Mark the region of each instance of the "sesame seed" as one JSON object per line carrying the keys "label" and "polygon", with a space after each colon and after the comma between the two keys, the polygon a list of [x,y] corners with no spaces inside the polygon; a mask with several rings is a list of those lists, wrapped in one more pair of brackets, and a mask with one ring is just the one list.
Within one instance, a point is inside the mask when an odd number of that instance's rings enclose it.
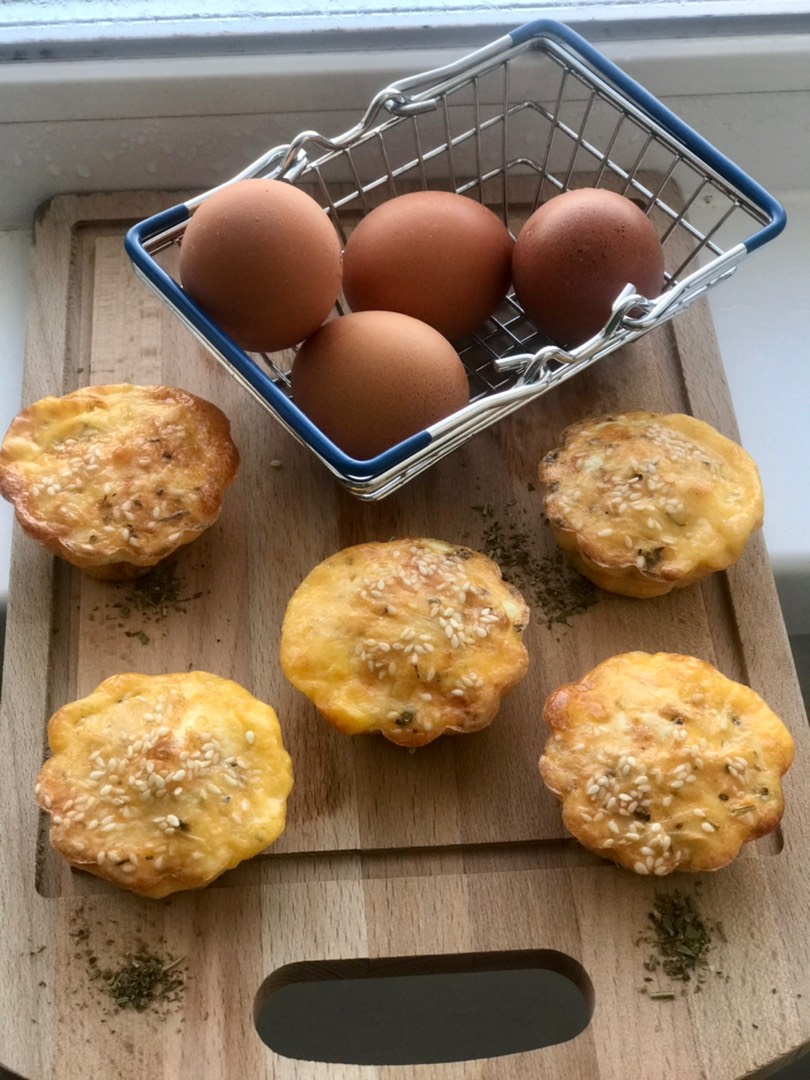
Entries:
{"label": "sesame seed", "polygon": [[708,821],[704,821],[701,825],[701,829],[705,832],[709,833],[713,833],[716,829],[714,825]]}
{"label": "sesame seed", "polygon": [[255,740],[255,733],[251,730],[247,730],[245,734],[245,738],[248,744],[252,745]]}
{"label": "sesame seed", "polygon": [[170,814],[166,816],[166,821],[168,825],[174,828],[179,828],[180,822],[176,815]]}
{"label": "sesame seed", "polygon": [[635,872],[641,875],[647,875],[649,871],[645,863],[640,861],[634,863],[633,868]]}

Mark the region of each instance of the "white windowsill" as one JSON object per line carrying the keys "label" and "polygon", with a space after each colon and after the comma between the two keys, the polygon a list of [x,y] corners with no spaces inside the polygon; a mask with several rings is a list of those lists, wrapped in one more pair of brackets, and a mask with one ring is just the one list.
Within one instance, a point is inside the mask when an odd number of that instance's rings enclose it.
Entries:
{"label": "white windowsill", "polygon": [[457,40],[465,45],[485,42],[528,21],[542,17],[565,21],[595,41],[640,37],[712,36],[732,32],[737,35],[806,32],[810,26],[810,0],[781,0],[776,6],[761,0],[572,0],[539,4],[534,0],[268,0],[241,0],[237,7],[224,0],[27,0],[5,0],[0,7],[0,60],[33,60],[101,56],[210,55],[302,49],[329,50],[372,45],[377,48],[438,45]]}

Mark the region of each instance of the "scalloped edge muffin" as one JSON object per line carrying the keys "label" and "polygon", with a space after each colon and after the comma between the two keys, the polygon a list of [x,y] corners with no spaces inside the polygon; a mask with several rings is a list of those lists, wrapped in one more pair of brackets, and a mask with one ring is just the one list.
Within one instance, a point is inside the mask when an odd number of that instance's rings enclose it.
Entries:
{"label": "scalloped edge muffin", "polygon": [[602,589],[630,597],[646,598],[664,595],[674,588],[684,588],[738,561],[752,532],[762,525],[764,510],[762,486],[757,466],[744,449],[706,423],[688,415],[631,411],[583,420],[565,429],[561,446],[543,457],[538,478],[547,489],[543,505],[558,545],[576,569]]}
{"label": "scalloped edge muffin", "polygon": [[544,716],[551,733],[539,763],[542,780],[562,802],[564,825],[589,850],[643,875],[718,869],[732,861],[745,843],[769,833],[780,823],[784,810],[781,779],[792,763],[795,748],[789,731],[755,691],[726,677],[706,661],[678,654],[633,652],[610,657],[577,681],[557,688],[545,702]]}
{"label": "scalloped edge muffin", "polygon": [[400,747],[421,747],[445,734],[477,731],[491,723],[500,708],[502,696],[525,676],[529,658],[521,637],[531,614],[520,593],[503,579],[498,565],[482,553],[434,539],[407,538],[385,542],[370,542],[341,550],[314,567],[289,600],[282,628],[280,659],[286,678],[313,702],[325,720],[348,736],[378,731]]}
{"label": "scalloped edge muffin", "polygon": [[84,388],[60,397],[49,396],[34,403],[15,416],[0,449],[0,494],[13,504],[20,527],[35,541],[89,575],[108,580],[127,580],[142,574],[210,527],[220,515],[224,493],[237,474],[240,457],[231,437],[229,419],[213,404],[177,387],[113,384]]}
{"label": "scalloped edge muffin", "polygon": [[275,711],[235,682],[204,671],[162,675],[120,674],[106,679],[90,695],[62,706],[49,720],[48,735],[52,756],[43,764],[34,790],[38,804],[50,814],[50,844],[72,865],[142,895],[158,899],[176,891],[204,887],[225,871],[260,853],[282,834],[286,820],[286,801],[292,787],[292,768]]}

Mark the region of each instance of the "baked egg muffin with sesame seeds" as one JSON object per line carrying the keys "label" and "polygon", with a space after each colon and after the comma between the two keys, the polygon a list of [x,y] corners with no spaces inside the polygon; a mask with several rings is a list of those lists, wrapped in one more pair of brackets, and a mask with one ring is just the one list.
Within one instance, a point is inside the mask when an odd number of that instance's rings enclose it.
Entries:
{"label": "baked egg muffin with sesame seeds", "polygon": [[324,718],[338,730],[349,735],[378,732],[402,747],[419,748],[444,734],[473,732],[489,725],[498,712],[503,695],[525,676],[529,660],[522,637],[530,612],[520,593],[503,579],[498,565],[482,553],[434,539],[419,538],[365,543],[339,551],[314,568],[289,600],[281,632],[281,664],[286,677],[313,702]]}
{"label": "baked egg muffin with sesame seeds", "polygon": [[43,765],[34,790],[39,805],[50,814],[50,843],[70,864],[142,895],[158,899],[180,890],[199,888],[270,846],[285,829],[287,799],[292,787],[292,769],[275,711],[235,682],[204,671],[162,675],[118,674],[106,680],[88,696],[61,707],[50,720],[47,733],[52,754]]}
{"label": "baked egg muffin with sesame seeds", "polygon": [[683,588],[738,561],[752,532],[762,524],[764,509],[763,491],[758,469],[752,458],[737,444],[706,423],[687,415],[634,411],[581,421],[564,430],[561,447],[547,454],[540,465],[540,481],[547,489],[543,505],[557,542],[574,567],[600,588],[626,596],[645,598],[663,595],[675,588]]}
{"label": "baked egg muffin with sesame seeds", "polygon": [[784,724],[751,688],[728,679],[708,663],[688,655],[634,652],[612,656],[575,683],[563,685],[548,697],[543,713],[551,733],[539,764],[543,781],[562,802],[564,825],[584,847],[639,874],[664,876],[674,871],[705,871],[717,869],[733,861],[743,844],[773,831],[782,818],[784,808],[781,779],[793,761],[794,741]]}
{"label": "baked egg muffin with sesame seeds", "polygon": [[18,522],[28,535],[90,576],[111,580],[127,580],[141,575],[212,525],[220,515],[224,491],[236,477],[240,459],[226,417],[215,405],[176,387],[123,384],[87,387],[61,397],[46,397],[26,408],[13,421],[0,449],[0,493],[14,505]]}

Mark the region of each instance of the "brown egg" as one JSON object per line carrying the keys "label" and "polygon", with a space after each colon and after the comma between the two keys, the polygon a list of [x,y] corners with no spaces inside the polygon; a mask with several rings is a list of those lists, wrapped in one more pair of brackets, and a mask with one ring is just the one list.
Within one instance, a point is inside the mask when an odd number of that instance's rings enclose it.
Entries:
{"label": "brown egg", "polygon": [[448,341],[430,326],[405,314],[383,311],[353,313],[328,322],[301,346],[292,367],[291,382],[294,403],[337,445],[353,458],[368,459],[465,406],[469,401],[469,386],[463,363]]}
{"label": "brown egg", "polygon": [[344,294],[352,310],[390,310],[408,314],[431,325],[450,340],[456,340],[479,328],[501,303],[509,290],[513,241],[505,225],[494,212],[469,197],[441,191],[420,191],[396,197],[373,209],[354,229],[344,251]]}
{"label": "brown egg", "polygon": [[338,236],[326,215],[311,196],[283,181],[251,179],[237,182],[214,193],[196,209],[183,234],[180,255],[180,278],[185,291],[245,350],[270,352],[292,347],[314,332],[327,319],[341,288],[341,254]]}
{"label": "brown egg", "polygon": [[530,217],[517,237],[512,264],[512,274],[516,297],[536,327],[558,344],[575,348],[602,329],[610,316],[612,305],[626,284],[631,283],[639,293],[651,299],[658,297],[664,284],[664,256],[657,232],[643,211],[630,200],[614,192],[593,188],[568,191],[549,200]]}

